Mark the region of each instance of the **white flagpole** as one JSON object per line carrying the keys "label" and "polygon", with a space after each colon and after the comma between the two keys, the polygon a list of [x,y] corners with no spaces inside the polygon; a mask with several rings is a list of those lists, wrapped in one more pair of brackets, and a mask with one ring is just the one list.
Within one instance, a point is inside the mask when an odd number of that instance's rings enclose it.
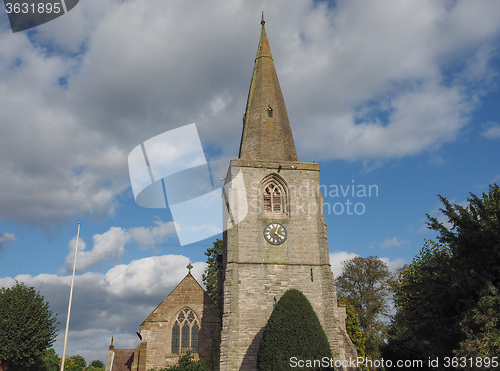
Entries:
{"label": "white flagpole", "polygon": [[66,350],[68,331],[69,327],[70,315],[72,301],[73,289],[75,273],[77,256],[79,238],[80,226],[81,222],[78,222],[77,240],[76,241],[75,256],[74,261],[72,278],[71,285],[69,301],[67,318],[65,334],[63,350],[61,366],[60,371],[64,371],[65,356]]}

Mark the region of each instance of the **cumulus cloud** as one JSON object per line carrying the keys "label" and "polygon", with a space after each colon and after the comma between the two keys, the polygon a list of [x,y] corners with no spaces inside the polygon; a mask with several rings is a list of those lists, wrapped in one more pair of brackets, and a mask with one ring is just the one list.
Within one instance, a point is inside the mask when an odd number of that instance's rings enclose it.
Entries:
{"label": "cumulus cloud", "polygon": [[339,277],[342,273],[343,263],[348,260],[352,259],[355,257],[360,256],[357,254],[344,251],[335,251],[334,253],[330,253],[330,262],[332,270],[334,277]]}
{"label": "cumulus cloud", "polygon": [[[86,250],[86,244],[84,240],[80,238],[78,242],[78,254],[76,262],[76,271],[81,272],[93,267],[108,260],[115,260],[119,261],[124,251],[124,245],[130,241],[130,234],[125,230],[118,227],[113,227],[103,234],[97,234],[93,236],[93,246],[91,250]],[[70,252],[66,258],[62,270],[63,274],[71,272],[74,264],[76,244],[76,237],[69,242]]]}
{"label": "cumulus cloud", "polygon": [[489,122],[484,126],[486,126],[483,132],[482,131],[482,136],[483,136],[489,139],[500,139],[500,124],[495,122]]}
{"label": "cumulus cloud", "polygon": [[[10,34],[0,40],[0,92],[2,96],[0,152],[0,217],[5,220],[50,226],[76,214],[113,215],[118,198],[129,188],[126,156],[136,145],[169,129],[196,122],[204,148],[211,148],[218,158],[235,157],[241,133],[240,120],[244,110],[259,31],[258,24],[262,3],[215,0],[190,2],[87,0],[66,15],[29,33]],[[468,117],[481,99],[496,73],[491,64],[499,32],[500,4],[493,2],[477,4],[467,1],[449,3],[426,1],[343,2],[330,9],[325,2],[280,0],[266,5],[267,28],[300,158],[305,160],[332,158],[381,160],[417,154],[455,139],[469,122]],[[484,135],[495,136],[496,129],[489,129]]]}
{"label": "cumulus cloud", "polygon": [[17,241],[17,239],[13,233],[10,232],[0,233],[0,252],[3,250],[6,244],[12,243]]}
{"label": "cumulus cloud", "polygon": [[[107,231],[101,234],[95,234],[93,237],[93,245],[90,250],[86,250],[87,244],[83,239],[79,238],[78,253],[76,267],[76,272],[83,272],[107,262],[119,263],[122,256],[125,250],[125,245],[133,241],[143,248],[149,248],[154,247],[160,244],[166,239],[176,234],[173,222],[165,222],[157,220],[154,227],[136,227],[128,229],[117,227],[112,227]],[[72,272],[74,261],[76,242],[76,236],[69,243],[69,247],[70,251],[65,260],[60,272],[64,274]]]}
{"label": "cumulus cloud", "polygon": [[407,246],[409,244],[409,240],[401,240],[396,237],[394,237],[387,239],[378,246],[382,249],[389,249],[394,247],[399,248],[405,246]]}
{"label": "cumulus cloud", "polygon": [[409,262],[402,258],[391,259],[386,257],[383,257],[379,259],[381,260],[387,264],[388,268],[390,272],[395,272]]}
{"label": "cumulus cloud", "polygon": [[129,233],[133,239],[137,242],[140,247],[144,248],[148,248],[155,247],[162,243],[166,238],[171,236],[176,233],[175,226],[173,222],[164,222],[160,220],[155,220],[155,226],[151,227],[137,227],[129,229]]}
{"label": "cumulus cloud", "polygon": [[[107,290],[116,297],[125,298],[130,298],[140,296],[149,296],[156,292],[161,292],[163,287],[172,287],[178,284],[180,280],[178,278],[186,274],[186,266],[190,263],[187,257],[176,255],[165,255],[165,256],[145,258],[140,260],[134,261],[126,265],[117,265],[108,271],[105,278]],[[206,263],[194,263],[193,273],[201,274],[206,266]]]}
{"label": "cumulus cloud", "polygon": [[[179,255],[163,255],[133,261],[129,264],[116,266],[104,273],[87,273],[76,276],[71,314],[68,347],[68,354],[80,354],[89,361],[95,359],[105,360],[111,335],[116,337],[115,346],[122,348],[135,348],[139,341],[135,334],[142,322],[153,310],[187,274],[186,266],[189,262],[189,258]],[[0,287],[12,287],[16,280],[35,287],[49,303],[52,311],[58,314],[59,328],[59,335],[54,346],[57,352],[61,353],[69,296],[71,277],[51,274],[41,274],[36,276],[22,275],[0,278]],[[202,284],[202,275],[207,264],[203,262],[193,262],[192,275]]]}
{"label": "cumulus cloud", "polygon": [[[474,7],[470,2],[457,2],[450,7],[443,3],[390,2],[366,4],[362,2],[354,1],[340,4],[332,14],[324,13],[322,24],[328,24],[324,38],[330,39],[330,45],[323,54],[316,50],[318,57],[329,52],[330,56],[323,61],[320,67],[314,68],[315,55],[305,53],[311,60],[304,69],[310,80],[302,90],[292,89],[291,119],[295,116],[315,127],[298,127],[296,131],[307,133],[308,143],[298,142],[298,148],[307,144],[306,151],[318,158],[333,157],[349,159],[378,158],[395,158],[419,153],[456,137],[468,122],[468,115],[475,107],[478,91],[477,86],[489,81],[496,73],[491,64],[493,53],[488,53],[490,43],[500,30],[490,12],[498,14],[499,8]],[[465,68],[455,68],[452,74],[447,66],[453,66],[467,54],[473,57],[461,60]],[[290,67],[290,75],[281,79],[286,88],[288,76],[294,84],[300,80],[291,76],[294,69]],[[299,101],[311,109],[293,110]],[[317,75],[308,73],[311,68],[322,71]],[[485,11],[486,24],[479,21]],[[297,48],[295,54],[301,53],[304,49]],[[302,45],[309,51],[303,40]]]}

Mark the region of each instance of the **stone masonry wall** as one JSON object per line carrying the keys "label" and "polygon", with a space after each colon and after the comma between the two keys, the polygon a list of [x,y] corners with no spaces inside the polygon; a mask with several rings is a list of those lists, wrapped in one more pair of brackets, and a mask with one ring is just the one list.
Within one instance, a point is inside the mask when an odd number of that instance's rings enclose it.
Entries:
{"label": "stone masonry wall", "polygon": [[[150,315],[141,325],[138,333],[142,339],[142,343],[147,343],[145,348],[146,356],[145,366],[147,371],[153,368],[161,368],[177,363],[178,354],[171,354],[171,344],[172,326],[179,312],[184,308],[188,307],[193,311],[200,321],[199,344],[199,359],[208,362],[212,369],[218,369],[218,348],[220,328],[220,321],[219,312],[217,307],[194,278],[189,273],[184,279]],[[142,358],[143,354],[138,355]]]}
{"label": "stone masonry wall", "polygon": [[[247,203],[248,213],[244,220],[228,229],[225,235],[225,268],[223,320],[221,339],[221,370],[255,370],[258,349],[263,329],[273,309],[274,299],[279,300],[286,290],[293,288],[300,290],[310,301],[328,337],[333,353],[342,358],[346,355],[344,337],[345,329],[341,329],[336,298],[336,292],[330,265],[326,226],[324,222],[323,207],[319,186],[319,168],[317,164],[294,162],[278,162],[232,160],[227,182],[240,171],[245,180],[246,200],[241,195],[241,190],[229,190],[230,208],[241,208]],[[287,185],[289,201],[288,213],[284,215],[271,215],[263,213],[263,203],[261,181],[271,174],[280,177]],[[289,233],[283,245],[274,246],[266,242],[263,235],[263,229],[270,222],[278,222],[284,225]],[[226,221],[231,225],[231,212]]]}

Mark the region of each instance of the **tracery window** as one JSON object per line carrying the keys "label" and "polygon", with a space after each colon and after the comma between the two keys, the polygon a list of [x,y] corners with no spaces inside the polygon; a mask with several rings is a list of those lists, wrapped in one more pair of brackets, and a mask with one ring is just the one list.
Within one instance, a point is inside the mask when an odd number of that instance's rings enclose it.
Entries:
{"label": "tracery window", "polygon": [[275,179],[271,177],[271,179],[264,183],[263,190],[263,197],[264,213],[287,213],[287,197],[285,189],[283,185]]}
{"label": "tracery window", "polygon": [[190,350],[194,353],[198,353],[199,345],[198,343],[199,339],[199,333],[200,325],[198,319],[192,310],[188,308],[184,308],[178,314],[172,327],[172,337],[171,352],[175,354],[183,353]]}

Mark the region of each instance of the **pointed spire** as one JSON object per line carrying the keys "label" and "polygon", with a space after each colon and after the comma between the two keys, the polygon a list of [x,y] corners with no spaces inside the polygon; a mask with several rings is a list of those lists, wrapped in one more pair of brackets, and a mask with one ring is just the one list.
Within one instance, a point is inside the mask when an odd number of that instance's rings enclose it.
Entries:
{"label": "pointed spire", "polygon": [[239,158],[251,160],[286,161],[298,161],[292,133],[287,114],[286,108],[281,90],[275,68],[265,28],[264,14],[263,13],[261,22],[262,28],[255,64],[244,117],[244,124],[240,148]]}

